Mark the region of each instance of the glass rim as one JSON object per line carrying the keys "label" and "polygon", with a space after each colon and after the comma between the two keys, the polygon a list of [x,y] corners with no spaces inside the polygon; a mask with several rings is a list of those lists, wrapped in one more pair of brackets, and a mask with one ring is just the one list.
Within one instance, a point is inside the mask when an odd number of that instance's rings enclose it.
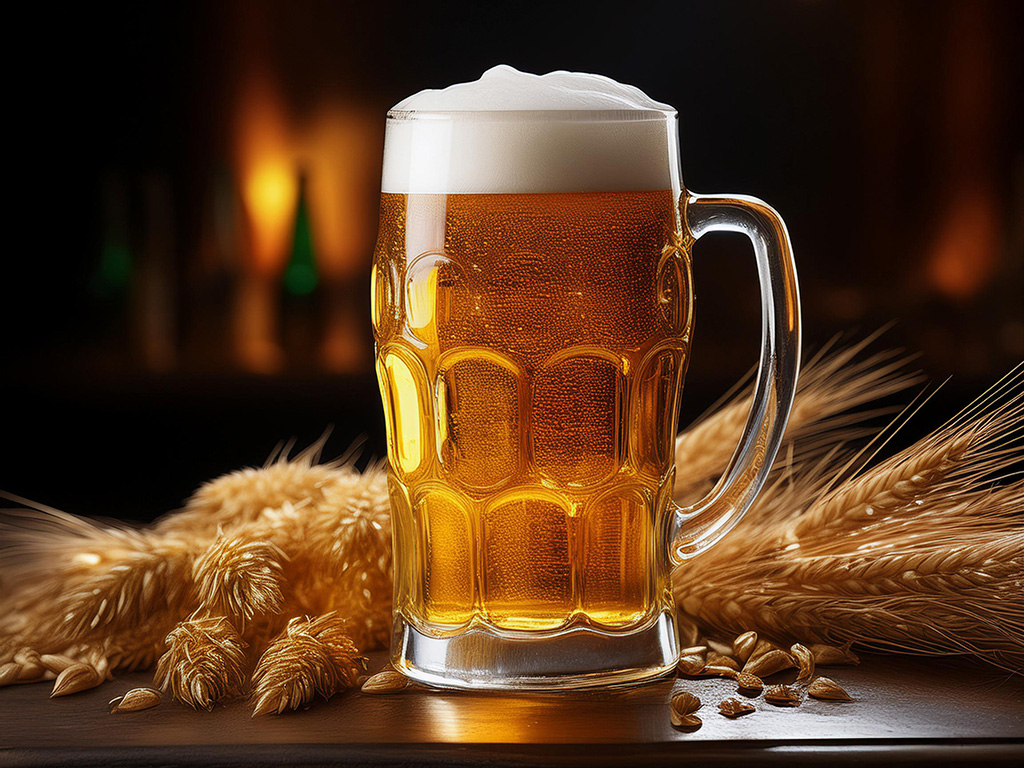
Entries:
{"label": "glass rim", "polygon": [[655,109],[559,110],[398,110],[392,109],[387,112],[387,121],[403,122],[417,120],[440,121],[450,121],[463,120],[485,122],[582,122],[599,123],[665,121],[678,119],[678,113],[676,109],[659,110]]}

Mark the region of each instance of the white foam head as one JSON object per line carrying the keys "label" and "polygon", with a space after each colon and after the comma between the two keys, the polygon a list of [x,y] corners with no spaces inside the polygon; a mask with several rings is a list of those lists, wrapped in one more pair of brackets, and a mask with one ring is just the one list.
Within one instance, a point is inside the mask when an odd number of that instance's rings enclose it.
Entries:
{"label": "white foam head", "polygon": [[388,114],[382,185],[384,193],[435,194],[624,191],[679,189],[679,177],[675,109],[652,99],[638,89],[598,75],[559,71],[540,76],[520,72],[504,64],[486,71],[479,80],[436,90],[424,90],[398,103]]}

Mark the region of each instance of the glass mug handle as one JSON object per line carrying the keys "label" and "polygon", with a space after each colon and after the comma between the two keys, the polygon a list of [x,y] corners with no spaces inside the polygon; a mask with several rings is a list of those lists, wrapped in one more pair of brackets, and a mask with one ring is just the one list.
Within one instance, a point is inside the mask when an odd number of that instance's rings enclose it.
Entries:
{"label": "glass mug handle", "polygon": [[741,232],[751,239],[758,271],[762,309],[761,354],[752,406],[739,443],[722,477],[706,497],[692,506],[682,507],[672,503],[667,539],[671,562],[676,564],[696,556],[716,543],[732,529],[751,505],[764,484],[781,443],[791,409],[799,372],[801,323],[798,284],[789,236],[782,218],[763,201],[747,196],[690,195],[684,202],[684,219],[693,237],[698,239],[710,231]]}

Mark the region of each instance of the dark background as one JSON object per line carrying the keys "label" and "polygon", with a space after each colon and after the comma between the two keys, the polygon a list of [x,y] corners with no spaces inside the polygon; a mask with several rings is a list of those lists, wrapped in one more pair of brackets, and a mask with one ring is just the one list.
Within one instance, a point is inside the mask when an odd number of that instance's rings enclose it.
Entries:
{"label": "dark background", "polygon": [[[856,338],[896,320],[880,344],[922,352],[918,364],[933,380],[952,379],[910,431],[929,428],[1024,358],[1024,125],[1022,121],[1024,4],[1013,2],[854,2],[801,0],[560,5],[265,2],[189,3],[40,9],[20,33],[33,52],[8,74],[8,128],[14,127],[0,315],[0,488],[71,512],[147,519],[177,507],[199,483],[223,472],[262,461],[281,439],[307,444],[333,424],[325,454],[338,455],[362,434],[368,455],[384,453],[383,426],[373,373],[367,294],[385,109],[413,91],[472,79],[497,62],[534,72],[564,69],[598,72],[637,86],[680,110],[684,182],[698,192],[739,192],[765,198],[784,215],[792,237],[801,279],[809,349],[840,333]],[[756,361],[759,315],[755,276],[746,240],[717,235],[695,248],[696,334],[682,421],[698,415]]]}

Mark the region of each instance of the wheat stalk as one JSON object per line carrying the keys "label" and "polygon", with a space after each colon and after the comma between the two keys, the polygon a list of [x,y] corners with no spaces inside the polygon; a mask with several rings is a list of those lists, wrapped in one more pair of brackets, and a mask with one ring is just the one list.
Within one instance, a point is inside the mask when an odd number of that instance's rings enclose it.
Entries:
{"label": "wheat stalk", "polygon": [[0,524],[6,546],[0,552],[0,570],[11,587],[0,604],[0,636],[16,636],[35,639],[44,652],[76,642],[102,639],[123,624],[135,622],[139,616],[157,615],[183,603],[192,585],[187,571],[193,552],[186,540],[118,525],[105,526],[39,505],[32,509],[10,511]]}
{"label": "wheat stalk", "polygon": [[[879,401],[920,381],[919,375],[905,369],[910,358],[891,352],[878,353],[861,359],[856,358],[874,338],[871,337],[847,348],[833,349],[836,339],[808,361],[801,373],[783,444],[782,451],[798,446],[801,452],[821,452],[841,441],[847,441],[873,432],[870,428],[857,428],[878,414],[878,410],[858,411],[862,406]],[[680,503],[693,503],[707,492],[722,474],[742,434],[753,399],[752,388],[747,388],[743,393],[678,435],[675,448],[676,477],[673,494]]]}
{"label": "wheat stalk", "polygon": [[164,640],[180,622],[188,634],[193,614],[221,616],[250,644],[249,655],[257,655],[283,630],[289,616],[339,611],[348,618],[350,635],[366,650],[385,645],[390,637],[390,523],[385,475],[379,464],[360,474],[345,460],[315,465],[317,445],[292,460],[283,451],[261,469],[233,473],[204,485],[183,512],[169,516],[147,530],[93,522],[42,506],[10,511],[0,518],[0,583],[5,584],[0,604],[0,664],[9,663],[21,647],[40,653],[59,653],[75,643],[101,652],[112,670],[149,668],[164,650]]}
{"label": "wheat stalk", "polygon": [[[726,633],[754,629],[767,636],[804,642],[854,642],[870,648],[928,654],[969,653],[1013,671],[1024,669],[1024,607],[1019,599],[1024,582],[1024,528],[1019,512],[1024,508],[1024,480],[1007,474],[1023,456],[1019,445],[1024,414],[1024,376],[1018,371],[940,430],[879,465],[812,499],[800,485],[779,487],[775,498],[759,499],[741,525],[718,547],[676,570],[674,580],[681,609],[701,623]],[[780,507],[788,501],[798,511],[795,515],[760,514],[764,502]]]}

